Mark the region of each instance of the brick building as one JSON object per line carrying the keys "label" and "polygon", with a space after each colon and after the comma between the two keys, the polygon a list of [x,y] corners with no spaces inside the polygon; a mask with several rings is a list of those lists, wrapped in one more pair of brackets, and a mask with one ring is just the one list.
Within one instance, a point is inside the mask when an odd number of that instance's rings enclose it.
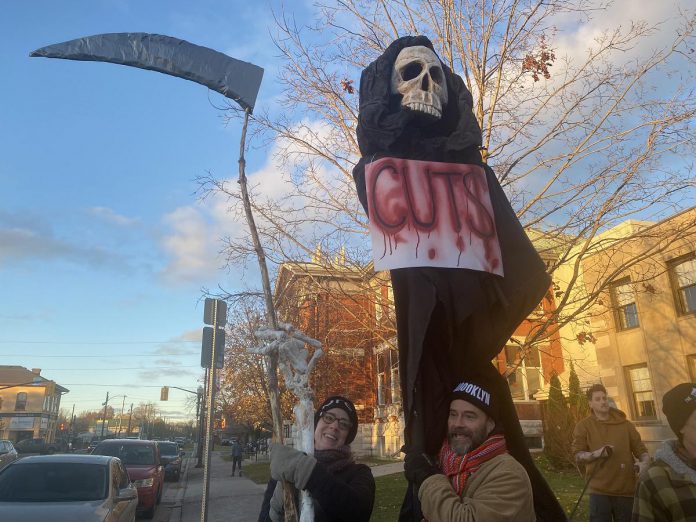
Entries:
{"label": "brick building", "polygon": [[325,354],[319,361],[311,379],[317,404],[330,394],[342,394],[350,398],[355,404],[360,424],[360,431],[353,446],[357,452],[371,452],[371,427],[375,414],[377,389],[373,355],[375,347],[388,333],[378,326],[376,318],[383,308],[376,303],[371,271],[363,271],[338,263],[328,264],[318,252],[310,263],[285,263],[281,265],[276,281],[274,297],[280,321],[295,324],[304,332],[322,343]]}
{"label": "brick building", "polygon": [[[345,394],[355,402],[361,425],[359,433],[353,446],[356,451],[378,455],[398,455],[403,442],[404,425],[402,408],[393,301],[388,273],[375,273],[370,265],[363,269],[347,266],[339,260],[329,261],[316,254],[310,263],[284,263],[280,268],[275,289],[275,300],[281,320],[297,325],[306,333],[322,342],[326,353],[315,370],[313,386],[318,400],[332,393]],[[549,318],[555,306],[553,293],[549,292],[534,314],[520,325],[508,346],[500,354],[497,361],[499,370],[508,377],[523,428],[531,447],[542,447],[542,411],[534,395],[544,390],[552,372],[561,373],[565,369],[558,333],[545,343],[536,345],[523,354],[514,340],[519,340],[521,345],[539,321]]]}

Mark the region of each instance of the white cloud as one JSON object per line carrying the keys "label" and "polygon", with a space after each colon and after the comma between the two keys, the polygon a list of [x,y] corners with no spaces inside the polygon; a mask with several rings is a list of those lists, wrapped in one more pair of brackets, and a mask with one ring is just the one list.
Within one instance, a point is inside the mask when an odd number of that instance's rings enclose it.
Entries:
{"label": "white cloud", "polygon": [[90,246],[85,246],[57,237],[51,226],[41,219],[29,217],[22,215],[14,215],[0,212],[0,259],[0,263],[31,261],[65,261],[75,264],[96,267],[105,266],[115,268],[123,268],[125,264],[120,256],[98,247]]}
{"label": "white cloud", "polygon": [[[241,210],[241,205],[221,194],[209,195],[201,204],[182,207],[165,216],[165,223],[171,232],[160,241],[169,258],[169,262],[163,272],[164,277],[170,281],[208,282],[221,279],[218,272],[225,264],[225,258],[220,254],[220,238],[240,239],[246,235],[248,226]],[[292,171],[305,165],[307,152],[294,141],[277,140],[271,147],[265,164],[257,170],[247,174],[249,182],[255,201],[272,201],[291,212],[301,209],[308,222],[297,230],[303,235],[311,234],[310,218],[320,212],[315,205],[309,205],[307,199],[302,196],[291,196],[294,189],[291,182]],[[309,143],[319,140],[324,141],[329,139],[329,127],[321,122],[304,121],[298,125],[297,135]],[[314,169],[314,174],[326,187],[333,188],[337,178],[336,171],[320,165]],[[238,190],[237,178],[224,180],[231,190]],[[291,164],[281,165],[278,156],[286,157]],[[255,213],[257,224],[263,224],[263,218]],[[231,213],[231,206],[238,210]]]}
{"label": "white cloud", "polygon": [[98,206],[87,209],[88,213],[93,216],[108,223],[119,226],[131,226],[139,223],[141,221],[136,218],[130,218],[117,213],[114,210],[107,207],[102,207]]}
{"label": "white cloud", "polygon": [[636,46],[623,52],[613,54],[612,59],[626,63],[637,58],[646,58],[655,50],[660,48],[672,41],[682,19],[679,15],[679,10],[693,10],[695,4],[690,0],[667,0],[659,2],[637,2],[633,0],[617,0],[604,9],[596,11],[591,19],[579,23],[574,13],[558,18],[559,35],[553,42],[557,57],[567,56],[571,63],[585,59],[588,51],[604,33],[620,29],[624,33],[628,31],[633,23],[659,24],[659,28],[648,37],[640,39]]}
{"label": "white cloud", "polygon": [[181,207],[166,215],[164,220],[171,233],[162,238],[161,243],[162,247],[169,258],[169,263],[162,272],[164,279],[170,282],[192,282],[201,284],[215,279],[215,275],[219,268],[224,265],[224,260],[220,253],[219,239],[222,227],[221,223],[211,220],[211,214],[201,205]]}

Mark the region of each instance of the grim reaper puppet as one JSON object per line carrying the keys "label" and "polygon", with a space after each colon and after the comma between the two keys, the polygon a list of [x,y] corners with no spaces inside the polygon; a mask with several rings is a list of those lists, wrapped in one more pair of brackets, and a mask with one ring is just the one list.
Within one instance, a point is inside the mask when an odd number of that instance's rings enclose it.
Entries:
{"label": "grim reaper puppet", "polygon": [[[527,469],[533,488],[537,520],[559,521],[567,519],[556,498],[531,460],[506,381],[491,363],[526,316],[538,305],[551,283],[543,263],[527,237],[492,170],[481,161],[481,131],[472,110],[472,96],[461,79],[439,60],[428,37],[400,37],[363,71],[360,83],[359,118],[357,136],[362,157],[353,172],[359,198],[369,217],[376,269],[390,269],[396,309],[400,369],[407,447],[436,456],[445,437],[450,392],[465,373],[483,375],[503,399],[503,425],[508,451]],[[417,500],[409,487],[400,520],[420,520]]]}

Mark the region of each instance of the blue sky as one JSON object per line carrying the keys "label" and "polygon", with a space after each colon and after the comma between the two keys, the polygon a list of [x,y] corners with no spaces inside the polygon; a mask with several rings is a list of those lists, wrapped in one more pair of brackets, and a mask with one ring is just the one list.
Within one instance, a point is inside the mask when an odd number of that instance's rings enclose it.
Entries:
{"label": "blue sky", "polygon": [[[79,37],[106,32],[148,32],[175,36],[266,68],[257,106],[271,107],[274,99],[275,51],[267,29],[272,22],[269,2],[93,0],[88,2],[16,1],[3,2],[0,98],[0,195],[0,364],[42,368],[42,375],[70,389],[61,406],[78,410],[98,409],[106,396],[127,395],[126,404],[159,400],[159,385],[196,389],[200,375],[201,287],[255,285],[220,269],[224,262],[217,256],[220,228],[207,220],[196,195],[196,177],[210,172],[219,177],[236,176],[240,125],[226,125],[219,109],[226,99],[200,85],[160,74],[111,64],[28,58],[33,49]],[[186,393],[171,390],[169,403],[157,403],[164,415],[174,418],[190,413],[185,404]],[[263,150],[249,151],[249,171],[265,162]],[[286,3],[286,8],[302,17],[305,7],[300,3]]]}
{"label": "blue sky", "polygon": [[[70,389],[62,407],[78,411],[99,409],[108,390],[111,396],[127,395],[125,404],[155,401],[164,415],[174,419],[191,415],[184,393],[172,389],[168,403],[159,403],[159,387],[165,385],[196,389],[202,372],[199,365],[202,318],[201,289],[221,287],[231,290],[257,286],[255,265],[244,271],[227,271],[218,253],[222,235],[238,235],[238,220],[225,218],[226,202],[198,200],[196,178],[211,173],[217,178],[236,178],[240,124],[225,125],[224,98],[197,84],[161,74],[110,64],[29,58],[29,52],[44,46],[94,34],[113,32],[151,32],[177,37],[261,66],[266,69],[256,109],[278,111],[277,53],[269,34],[274,26],[271,11],[280,1],[91,0],[87,1],[11,0],[2,3],[0,62],[0,357],[0,364],[42,368],[42,375]],[[567,50],[581,52],[597,33],[599,25],[614,28],[632,18],[658,19],[673,12],[662,4],[621,0],[593,24],[566,28],[557,43]],[[258,142],[248,153],[247,171],[273,195],[282,197],[284,188],[269,157],[274,147],[262,148]],[[310,24],[312,0],[283,1],[285,11]],[[654,37],[668,36],[671,25]],[[673,4],[687,6],[691,0],[677,0]],[[307,122],[319,130],[322,122]],[[122,397],[111,403],[120,408]]]}

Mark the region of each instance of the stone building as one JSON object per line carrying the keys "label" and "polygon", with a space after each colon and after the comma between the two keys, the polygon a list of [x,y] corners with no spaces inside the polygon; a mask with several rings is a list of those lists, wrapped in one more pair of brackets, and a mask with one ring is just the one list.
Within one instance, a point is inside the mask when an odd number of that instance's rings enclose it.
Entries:
{"label": "stone building", "polygon": [[[598,370],[598,381],[602,382],[618,408],[624,411],[635,424],[651,451],[663,440],[674,437],[662,412],[662,395],[678,383],[696,381],[696,207],[659,222],[628,221],[604,233],[598,240],[602,245],[583,261],[584,283],[588,292],[598,291],[600,295],[594,307],[591,323]],[[599,283],[607,278],[611,284],[603,286]]]}
{"label": "stone building", "polygon": [[14,442],[29,438],[44,438],[50,442],[54,441],[60,408],[61,396],[69,390],[48,379],[41,376],[41,369],[35,368],[30,370],[20,366],[0,366],[0,439],[8,439]]}

